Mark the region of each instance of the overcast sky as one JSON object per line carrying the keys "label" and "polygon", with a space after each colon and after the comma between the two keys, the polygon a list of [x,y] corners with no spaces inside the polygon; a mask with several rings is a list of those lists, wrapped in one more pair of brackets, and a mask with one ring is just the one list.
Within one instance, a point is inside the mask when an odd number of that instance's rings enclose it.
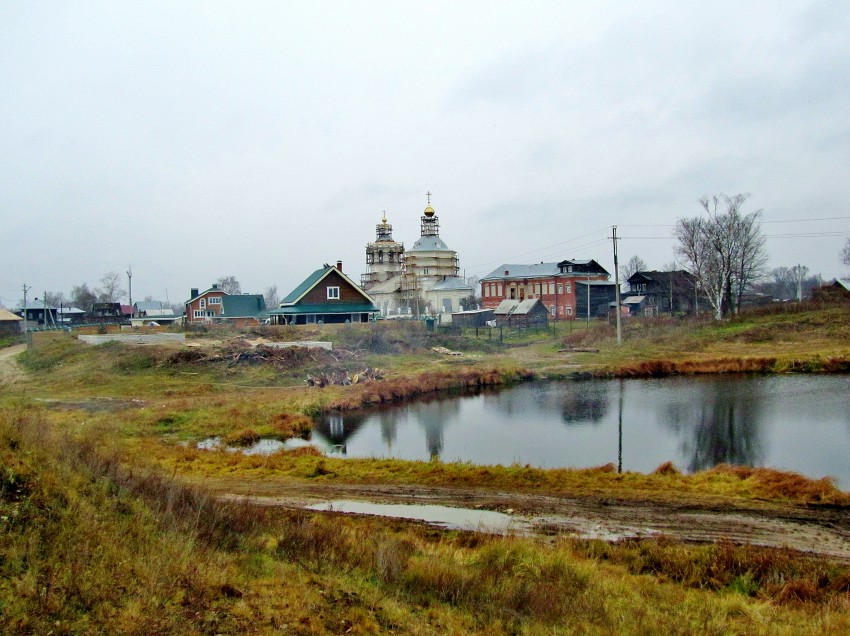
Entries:
{"label": "overcast sky", "polygon": [[16,305],[24,283],[34,288],[29,297],[82,284],[95,288],[106,271],[133,272],[133,299],[149,296],[178,303],[223,275],[236,275],[245,291],[259,293],[274,284],[283,296],[322,263],[340,261],[356,281],[365,269],[365,250],[385,209],[396,239],[412,246],[429,190],[445,242],[457,252],[466,276],[487,274],[504,262],[524,263],[593,257],[613,273],[611,226],[619,226],[621,262],[637,254],[655,269],[674,261],[672,227],[678,218],[698,215],[700,195],[752,193],[744,212],[762,209],[770,266],[802,264],[827,278],[849,274],[838,255],[850,232],[850,7],[846,0],[810,2],[662,2],[385,2],[39,1],[0,0],[0,298],[7,307]]}

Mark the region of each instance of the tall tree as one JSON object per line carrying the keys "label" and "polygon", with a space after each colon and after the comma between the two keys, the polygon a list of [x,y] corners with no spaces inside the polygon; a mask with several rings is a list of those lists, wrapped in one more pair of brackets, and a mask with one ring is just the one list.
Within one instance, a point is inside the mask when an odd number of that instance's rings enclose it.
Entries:
{"label": "tall tree", "polygon": [[731,197],[723,194],[710,197],[703,197],[698,201],[707,215],[685,219],[679,219],[674,230],[674,235],[678,242],[676,251],[685,265],[696,278],[701,289],[715,310],[715,318],[720,319],[731,311],[737,311],[740,306],[742,297],[761,274],[767,259],[764,249],[765,239],[759,224],[760,210],[749,214],[742,214],[741,208],[750,195],[740,194]]}
{"label": "tall tree", "polygon": [[236,295],[241,294],[241,285],[234,275],[227,275],[219,278],[217,282],[221,290],[228,294]]}
{"label": "tall tree", "polygon": [[850,266],[850,238],[848,238],[842,250],[841,255],[841,259],[843,264]]}
{"label": "tall tree", "polygon": [[641,271],[647,271],[648,267],[644,260],[635,254],[626,263],[620,267],[620,274],[621,282],[626,282],[634,273]]}
{"label": "tall tree", "polygon": [[111,303],[119,302],[125,296],[127,292],[121,288],[121,278],[117,272],[112,271],[105,274],[101,279],[101,287],[95,290],[98,302]]}
{"label": "tall tree", "polygon": [[94,303],[97,302],[97,296],[93,291],[89,289],[85,281],[82,285],[72,287],[70,294],[71,304],[79,309],[88,312],[90,312]]}
{"label": "tall tree", "polygon": [[264,298],[267,309],[273,309],[279,307],[280,301],[276,285],[268,287],[265,291]]}

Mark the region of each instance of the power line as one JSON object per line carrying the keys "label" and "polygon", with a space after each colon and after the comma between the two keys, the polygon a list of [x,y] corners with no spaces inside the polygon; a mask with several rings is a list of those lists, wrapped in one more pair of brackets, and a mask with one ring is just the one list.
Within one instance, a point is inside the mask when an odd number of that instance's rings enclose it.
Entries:
{"label": "power line", "polygon": [[[494,264],[499,264],[531,254],[538,254],[553,247],[563,246],[569,243],[580,240],[589,236],[603,232],[607,232],[608,228],[604,227],[567,240],[541,247],[525,252],[517,254],[495,261],[490,261],[473,265],[467,266],[467,269],[473,269]],[[575,246],[569,249],[577,250],[601,242],[607,242],[607,238],[601,239],[590,244]]]}
{"label": "power line", "polygon": [[[824,217],[808,219],[797,219],[775,220],[760,220],[759,223],[764,224],[787,223],[806,223],[818,221],[845,220],[850,219],[850,216],[838,216],[834,217]],[[622,224],[617,227],[675,227],[675,224]]]}

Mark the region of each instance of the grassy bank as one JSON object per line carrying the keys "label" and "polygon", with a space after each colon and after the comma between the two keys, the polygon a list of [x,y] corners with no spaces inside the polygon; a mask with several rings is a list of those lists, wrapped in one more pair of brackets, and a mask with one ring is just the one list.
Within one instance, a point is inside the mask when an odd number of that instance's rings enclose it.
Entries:
{"label": "grassy bank", "polygon": [[[265,330],[254,333],[209,332],[189,337],[190,346],[85,345],[65,336],[42,342],[20,357],[23,376],[0,395],[0,632],[13,634],[162,633],[328,633],[491,634],[584,633],[757,634],[846,633],[850,627],[850,572],[847,565],[788,551],[727,544],[686,545],[667,539],[616,542],[487,536],[438,530],[404,522],[251,507],[216,498],[216,493],[271,494],[280,483],[398,484],[602,498],[761,506],[793,511],[801,506],[850,507],[850,496],[829,483],[761,468],[722,467],[689,476],[663,465],[654,474],[616,473],[611,466],[579,470],[379,460],[341,460],[302,450],[264,457],[196,450],[193,442],[216,435],[238,445],[263,435],[283,439],[302,434],[314,414],[406,399],[450,390],[501,385],[536,375],[657,375],[709,372],[846,372],[850,351],[850,312],[840,307],[808,308],[792,312],[749,314],[719,324],[660,320],[627,322],[624,344],[618,348],[608,325],[515,337],[504,344],[474,337],[426,333],[418,324]],[[271,354],[245,340],[334,340],[334,350]],[[305,378],[321,374],[351,382],[310,388]],[[434,346],[461,352],[460,357],[434,352]]]}
{"label": "grassy bank", "polygon": [[11,634],[162,633],[182,634],[269,633],[323,634],[356,633],[460,634],[613,633],[624,634],[841,633],[850,628],[847,594],[850,572],[846,566],[782,551],[726,545],[686,546],[663,540],[612,544],[562,539],[544,541],[431,530],[417,525],[306,512],[259,509],[212,499],[203,489],[187,487],[155,470],[127,468],[119,449],[107,450],[115,440],[70,438],[54,433],[39,410],[22,406],[5,408],[0,419],[0,454],[4,467],[0,495],[0,631]]}

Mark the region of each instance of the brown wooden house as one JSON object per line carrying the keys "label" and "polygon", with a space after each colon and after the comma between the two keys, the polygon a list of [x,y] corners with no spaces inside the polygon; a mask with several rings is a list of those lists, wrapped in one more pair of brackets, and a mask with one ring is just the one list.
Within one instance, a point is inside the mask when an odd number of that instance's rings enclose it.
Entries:
{"label": "brown wooden house", "polygon": [[288,324],[292,325],[346,323],[366,322],[379,311],[371,297],[342,272],[342,262],[338,261],[335,267],[327,264],[315,271],[281,301],[280,307],[269,312],[269,319],[272,324]]}

